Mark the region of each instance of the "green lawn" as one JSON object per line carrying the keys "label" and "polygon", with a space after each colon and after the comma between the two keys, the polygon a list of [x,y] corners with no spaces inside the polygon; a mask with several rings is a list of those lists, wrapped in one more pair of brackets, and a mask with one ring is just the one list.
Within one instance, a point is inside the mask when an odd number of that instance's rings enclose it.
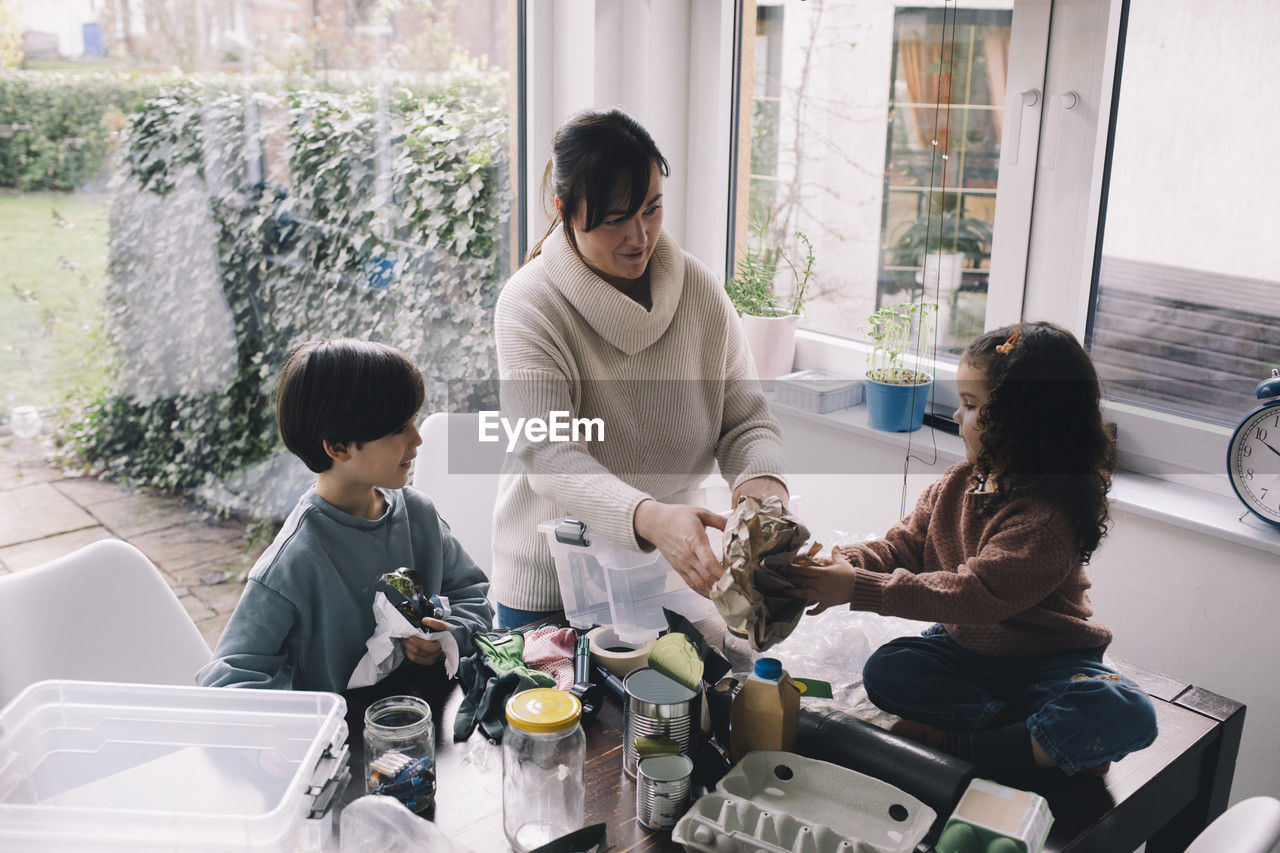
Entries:
{"label": "green lawn", "polygon": [[15,405],[33,405],[48,410],[70,401],[84,400],[105,387],[108,348],[103,327],[102,291],[108,244],[107,198],[106,194],[22,193],[0,191],[0,419]]}

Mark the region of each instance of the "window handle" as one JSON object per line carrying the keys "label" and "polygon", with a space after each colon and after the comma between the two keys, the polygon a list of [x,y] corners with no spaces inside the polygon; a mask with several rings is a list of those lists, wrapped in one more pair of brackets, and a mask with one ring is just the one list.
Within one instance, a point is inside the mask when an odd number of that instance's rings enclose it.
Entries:
{"label": "window handle", "polygon": [[1055,96],[1053,100],[1053,108],[1049,116],[1050,126],[1046,126],[1046,146],[1042,156],[1042,162],[1045,169],[1052,170],[1056,167],[1056,156],[1059,145],[1064,113],[1076,108],[1080,102],[1080,96],[1072,90]]}
{"label": "window handle", "polygon": [[1040,102],[1040,93],[1038,89],[1033,88],[1024,90],[1015,95],[1010,95],[1005,110],[1005,115],[1009,124],[1005,135],[1009,143],[1004,150],[1004,162],[1009,165],[1017,165],[1021,143],[1022,116],[1025,110],[1037,107]]}

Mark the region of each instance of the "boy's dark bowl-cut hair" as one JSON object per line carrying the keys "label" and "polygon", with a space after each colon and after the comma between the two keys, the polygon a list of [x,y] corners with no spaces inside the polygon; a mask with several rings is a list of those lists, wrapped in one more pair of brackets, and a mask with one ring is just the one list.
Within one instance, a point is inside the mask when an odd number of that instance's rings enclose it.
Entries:
{"label": "boy's dark bowl-cut hair", "polygon": [[286,447],[316,473],[328,470],[333,461],[324,450],[323,441],[364,443],[388,435],[416,416],[425,399],[424,381],[418,368],[405,353],[389,345],[355,339],[310,340],[296,348],[283,366],[276,395],[276,412],[279,431]]}
{"label": "boy's dark bowl-cut hair", "polygon": [[[1108,492],[1117,458],[1114,437],[1101,415],[1102,384],[1088,353],[1069,331],[1048,322],[1023,322],[989,332],[972,342],[961,359],[984,373],[991,398],[978,414],[981,433],[977,467],[982,472],[996,472],[996,499],[987,505],[991,512],[1020,494],[1034,494],[1051,502],[1067,516],[1078,537],[1080,558],[1086,564],[1109,526]],[[1017,332],[1018,337],[1003,352],[999,349]]]}

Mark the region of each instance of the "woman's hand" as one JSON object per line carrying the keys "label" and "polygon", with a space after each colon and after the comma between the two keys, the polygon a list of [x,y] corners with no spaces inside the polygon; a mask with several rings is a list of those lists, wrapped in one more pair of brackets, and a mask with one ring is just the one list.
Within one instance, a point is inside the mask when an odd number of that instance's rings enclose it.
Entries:
{"label": "woman's hand", "polygon": [[[407,657],[414,663],[425,666],[431,666],[441,659],[443,652],[442,644],[438,641],[428,639],[415,635],[402,638],[402,644]],[[421,621],[425,631],[434,632],[448,629],[448,625],[444,621],[430,617],[423,617]]]}
{"label": "woman's hand", "polygon": [[709,597],[711,587],[725,570],[712,551],[705,531],[708,526],[723,530],[726,522],[724,518],[708,509],[700,507],[661,503],[653,499],[646,499],[637,506],[634,517],[634,525],[637,538],[656,547],[691,589],[705,597]]}
{"label": "woman's hand", "polygon": [[815,616],[831,607],[848,604],[852,598],[856,570],[846,558],[833,550],[833,559],[829,565],[792,565],[788,570],[787,575],[802,585],[798,588],[788,591],[788,595],[813,602],[816,606],[808,611],[806,615]]}
{"label": "woman's hand", "polygon": [[776,495],[781,499],[784,509],[787,505],[789,500],[789,493],[787,487],[780,481],[770,476],[761,476],[744,481],[732,492],[730,509],[736,508],[741,497],[748,495],[755,497],[762,502],[771,495]]}

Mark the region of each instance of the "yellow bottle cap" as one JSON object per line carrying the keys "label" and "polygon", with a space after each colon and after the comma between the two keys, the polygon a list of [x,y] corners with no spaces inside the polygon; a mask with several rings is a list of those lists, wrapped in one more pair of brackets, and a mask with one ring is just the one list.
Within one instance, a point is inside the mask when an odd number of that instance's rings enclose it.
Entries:
{"label": "yellow bottle cap", "polygon": [[555,732],[571,728],[578,722],[581,712],[581,703],[577,698],[566,692],[551,688],[533,688],[513,695],[506,704],[506,718],[511,725],[528,732]]}

